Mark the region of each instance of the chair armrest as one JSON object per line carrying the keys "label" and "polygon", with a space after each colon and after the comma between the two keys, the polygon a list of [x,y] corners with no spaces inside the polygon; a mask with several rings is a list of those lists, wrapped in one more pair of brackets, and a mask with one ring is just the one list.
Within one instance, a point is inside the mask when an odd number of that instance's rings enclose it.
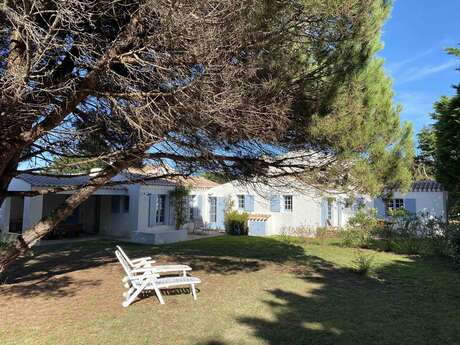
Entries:
{"label": "chair armrest", "polygon": [[131,271],[133,274],[146,273],[150,273],[155,272],[155,268],[153,267],[138,267],[140,268],[136,268]]}
{"label": "chair armrest", "polygon": [[137,262],[146,261],[151,261],[156,262],[150,257],[142,257],[140,258],[132,259],[131,261],[133,264]]}

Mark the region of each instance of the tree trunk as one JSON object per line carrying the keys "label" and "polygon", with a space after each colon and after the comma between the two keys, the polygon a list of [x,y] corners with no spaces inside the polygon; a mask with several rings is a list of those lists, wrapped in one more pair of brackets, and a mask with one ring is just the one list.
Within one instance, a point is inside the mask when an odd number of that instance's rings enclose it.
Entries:
{"label": "tree trunk", "polygon": [[128,167],[133,162],[129,160],[124,161],[120,161],[107,168],[98,176],[91,179],[90,184],[83,187],[70,196],[48,216],[44,217],[41,221],[31,227],[15,240],[9,243],[4,247],[0,249],[0,272],[3,272],[7,267],[11,263],[26,252],[57,225],[64,220],[82,203],[86,200],[98,189],[108,182],[120,171]]}

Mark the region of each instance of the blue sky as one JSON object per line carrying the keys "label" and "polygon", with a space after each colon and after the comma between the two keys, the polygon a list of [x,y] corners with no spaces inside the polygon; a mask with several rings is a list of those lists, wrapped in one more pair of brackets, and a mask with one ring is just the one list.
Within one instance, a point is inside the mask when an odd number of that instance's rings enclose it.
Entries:
{"label": "blue sky", "polygon": [[442,95],[453,95],[452,85],[460,82],[460,73],[454,69],[460,65],[460,60],[445,53],[444,48],[457,46],[460,41],[460,0],[395,0],[391,16],[384,27],[383,38],[385,48],[378,54],[385,59],[385,68],[393,79],[395,95],[395,101],[403,106],[402,119],[413,122],[415,132],[419,131],[423,126],[432,122],[430,115],[433,109],[433,104]]}

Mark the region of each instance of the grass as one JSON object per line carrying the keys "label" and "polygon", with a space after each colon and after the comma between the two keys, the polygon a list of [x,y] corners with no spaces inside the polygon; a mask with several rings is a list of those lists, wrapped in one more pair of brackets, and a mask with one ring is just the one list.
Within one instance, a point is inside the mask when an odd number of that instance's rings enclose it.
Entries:
{"label": "grass", "polygon": [[122,272],[113,255],[114,242],[105,241],[83,242],[40,249],[32,259],[13,268],[4,285],[0,286],[0,344],[198,344],[203,345],[314,344],[460,344],[460,274],[446,261],[434,258],[411,257],[368,251],[363,252],[373,256],[372,273],[363,276],[355,272],[356,253],[354,249],[342,248],[332,244],[321,245],[274,238],[233,237],[225,236],[156,247],[125,245],[127,252],[135,256],[150,254],[161,262],[188,262],[203,282],[196,302],[187,294],[169,294],[165,296],[166,305],[161,306],[153,296],[144,298],[126,309],[121,307]]}

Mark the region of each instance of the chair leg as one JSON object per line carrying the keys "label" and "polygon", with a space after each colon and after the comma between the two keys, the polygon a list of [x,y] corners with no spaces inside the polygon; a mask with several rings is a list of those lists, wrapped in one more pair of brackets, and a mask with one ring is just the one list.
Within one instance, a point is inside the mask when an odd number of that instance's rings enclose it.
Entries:
{"label": "chair leg", "polygon": [[161,294],[161,292],[159,288],[155,288],[154,290],[156,294],[158,299],[159,299],[160,303],[161,304],[165,304],[164,300]]}
{"label": "chair leg", "polygon": [[187,273],[185,269],[183,272],[183,276],[186,277],[187,277]]}
{"label": "chair leg", "polygon": [[145,288],[148,284],[150,282],[146,281],[143,284],[135,290],[122,304],[123,307],[128,307],[137,297]]}
{"label": "chair leg", "polygon": [[128,291],[123,292],[123,297],[128,298],[129,295],[130,297],[130,295],[134,290],[134,288],[130,287]]}
{"label": "chair leg", "polygon": [[197,299],[196,294],[195,284],[191,284],[191,289],[193,297],[194,301],[195,300]]}

